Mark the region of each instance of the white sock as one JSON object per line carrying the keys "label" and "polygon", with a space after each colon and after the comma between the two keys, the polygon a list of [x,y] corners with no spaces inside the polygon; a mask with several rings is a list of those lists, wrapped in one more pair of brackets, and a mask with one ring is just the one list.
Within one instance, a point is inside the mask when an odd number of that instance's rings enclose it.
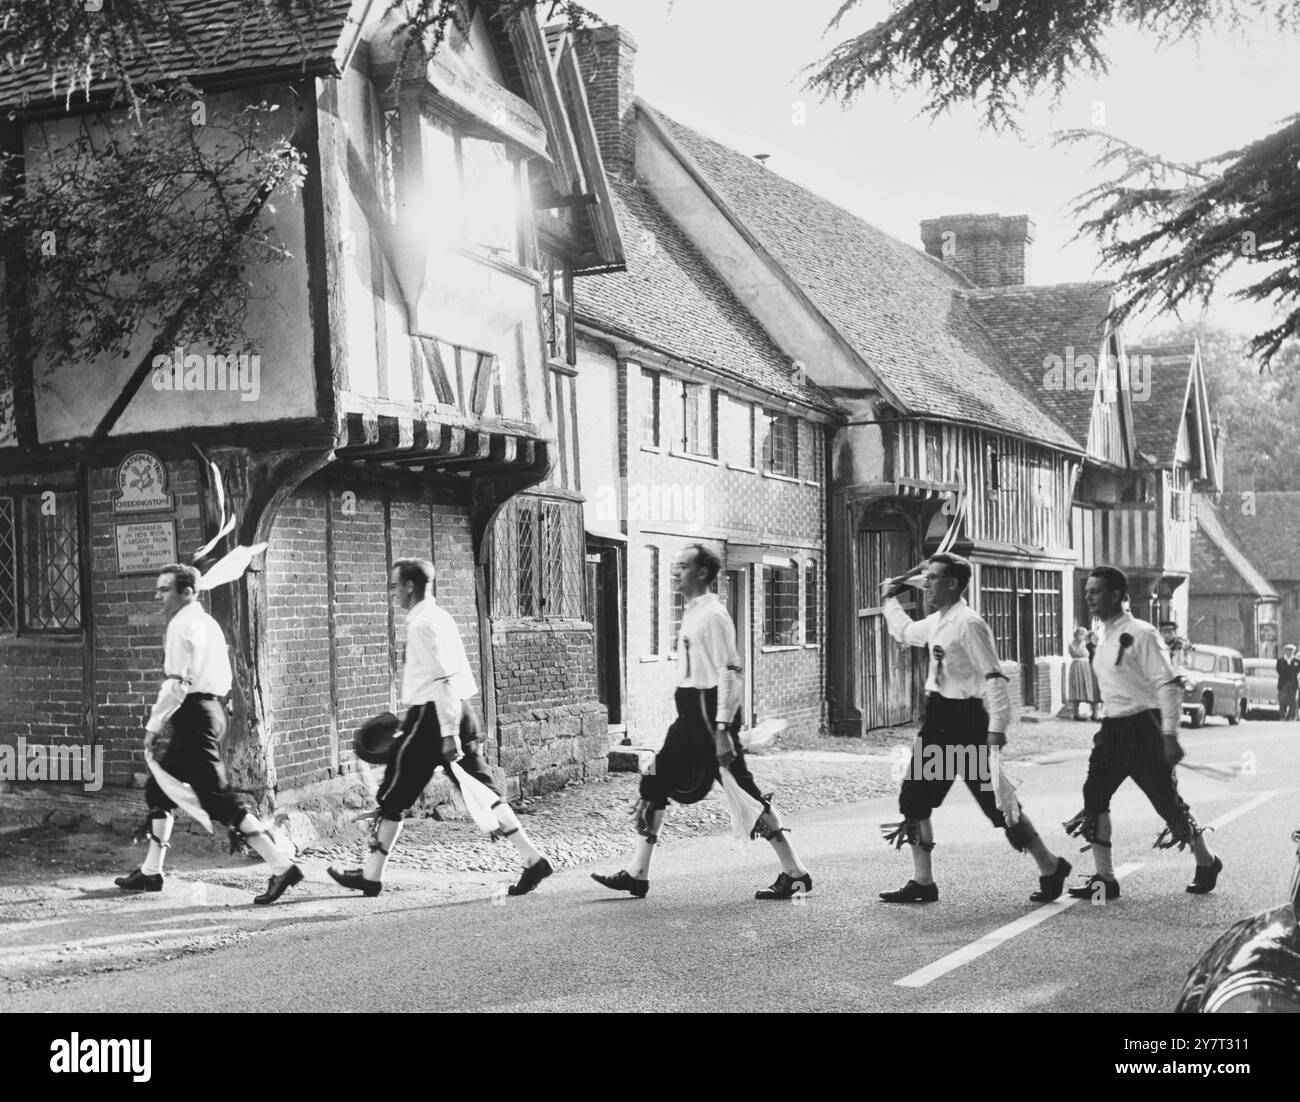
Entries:
{"label": "white sock", "polygon": [[371,850],[365,861],[362,874],[365,879],[377,882],[381,881],[386,864],[395,843],[402,830],[403,822],[386,819],[380,819],[377,831],[377,842],[386,852],[376,849]]}
{"label": "white sock", "polygon": [[[919,885],[926,886],[933,884],[932,857],[931,851],[918,844],[912,844],[912,852],[914,867],[914,879]],[[929,846],[933,845],[933,829],[931,820],[920,820],[918,832],[919,840]]]}
{"label": "white sock", "polygon": [[542,855],[534,846],[509,805],[502,802],[492,810],[503,833],[508,831],[508,838],[518,851],[526,866],[531,866],[542,859]]}
{"label": "white sock", "polygon": [[247,837],[249,843],[265,861],[274,875],[281,875],[294,865],[292,859],[274,844],[268,834],[263,831],[263,823],[250,813],[246,813],[236,829]]}
{"label": "white sock", "polygon": [[[637,847],[632,861],[629,865],[627,871],[631,877],[648,881],[651,862],[656,843],[642,836],[638,838]],[[649,830],[657,838],[666,813],[666,809],[662,811],[656,811],[650,816]]]}
{"label": "white sock", "polygon": [[1115,881],[1112,848],[1109,844],[1111,840],[1111,826],[1109,813],[1104,813],[1098,816],[1097,835],[1098,842],[1105,842],[1105,845],[1094,843],[1091,848],[1097,875],[1109,881]]}
{"label": "white sock", "polygon": [[1057,857],[1048,849],[1028,817],[1022,814],[1021,821],[1032,836],[1027,848],[1036,861],[1041,876],[1050,876],[1056,872],[1058,861]]}
{"label": "white sock", "polygon": [[141,867],[141,871],[147,875],[161,874],[163,867],[167,845],[171,836],[175,818],[170,812],[161,818],[155,817],[150,820],[152,833],[159,841],[150,840],[148,853]]}
{"label": "white sock", "polygon": [[[808,870],[801,862],[786,834],[780,834],[767,839],[780,860],[783,872],[794,879],[808,874]],[[775,810],[770,809],[763,816],[768,827],[774,830],[781,830],[782,823]]]}

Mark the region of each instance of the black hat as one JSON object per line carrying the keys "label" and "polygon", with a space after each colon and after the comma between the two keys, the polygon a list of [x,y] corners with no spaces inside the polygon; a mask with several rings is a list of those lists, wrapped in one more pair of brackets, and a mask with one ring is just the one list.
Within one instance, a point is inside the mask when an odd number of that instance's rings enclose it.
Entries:
{"label": "black hat", "polygon": [[396,737],[401,728],[401,722],[393,712],[384,712],[367,721],[358,728],[354,735],[353,746],[356,756],[363,761],[373,764],[387,764],[392,748],[396,741]]}

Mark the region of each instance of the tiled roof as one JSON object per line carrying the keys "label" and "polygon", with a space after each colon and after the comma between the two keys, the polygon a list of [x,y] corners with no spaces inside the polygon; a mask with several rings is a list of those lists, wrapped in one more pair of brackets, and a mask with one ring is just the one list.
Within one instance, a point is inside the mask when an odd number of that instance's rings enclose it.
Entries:
{"label": "tiled roof", "polygon": [[670,355],[712,369],[786,399],[800,401],[827,412],[836,409],[829,396],[811,382],[796,380],[792,364],[652,197],[638,185],[611,180],[611,194],[627,257],[627,271],[579,277],[574,284],[575,310],[580,318],[641,340]]}
{"label": "tiled roof", "polygon": [[1150,392],[1147,400],[1140,400],[1135,390],[1132,404],[1135,435],[1139,451],[1154,456],[1157,467],[1171,468],[1175,462],[1180,431],[1184,422],[1191,386],[1191,376],[1195,346],[1189,344],[1174,346],[1131,346],[1126,349],[1131,366],[1139,357],[1150,361]]}
{"label": "tiled roof", "polygon": [[1262,574],[1233,536],[1224,526],[1219,512],[1203,495],[1196,495],[1197,529],[1192,538],[1190,596],[1243,594],[1258,597],[1278,597],[1277,591]]}
{"label": "tiled roof", "polygon": [[981,425],[1069,449],[1076,442],[1042,409],[1017,373],[1009,371],[1000,354],[957,291],[970,286],[966,279],[922,251],[900,242],[847,211],[740,154],[654,111],[669,136],[734,214],[794,280],[808,298],[910,412]]}
{"label": "tiled roof", "polygon": [[1015,372],[1032,391],[1036,399],[1066,431],[1077,447],[1086,449],[1096,393],[1088,389],[1049,389],[1045,384],[1049,357],[1058,357],[1064,364],[1087,354],[1094,359],[1094,379],[1097,358],[1102,352],[1106,330],[1103,321],[1110,308],[1112,285],[1103,281],[1049,285],[978,289],[963,291],[963,297]]}
{"label": "tiled roof", "polygon": [[1300,492],[1285,492],[1256,492],[1251,499],[1243,499],[1239,493],[1224,494],[1224,499],[1231,507],[1224,510],[1224,522],[1251,560],[1271,582],[1300,580]]}
{"label": "tiled roof", "polygon": [[[191,49],[172,48],[157,58],[143,54],[135,64],[141,82],[183,75],[196,79],[233,76],[282,70],[286,73],[329,70],[344,38],[344,29],[355,0],[325,0],[313,22],[307,15],[301,34],[256,9],[240,30],[240,13],[248,7],[239,0],[194,0],[177,14],[191,41]],[[20,61],[13,69],[0,65],[0,105],[15,106],[28,94],[31,106],[61,101],[66,96],[66,88],[52,88],[50,72]],[[113,87],[102,69],[96,72],[90,86],[95,91]],[[85,98],[80,87],[73,97],[74,102]]]}

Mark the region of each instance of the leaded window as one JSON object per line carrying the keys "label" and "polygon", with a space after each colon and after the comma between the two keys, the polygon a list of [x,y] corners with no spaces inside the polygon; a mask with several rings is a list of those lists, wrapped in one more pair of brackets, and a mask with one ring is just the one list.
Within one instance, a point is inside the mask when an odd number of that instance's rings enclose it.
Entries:
{"label": "leaded window", "polygon": [[80,577],[78,525],[78,500],[75,492],[42,491],[38,493],[0,497],[0,634],[75,634],[81,630]]}

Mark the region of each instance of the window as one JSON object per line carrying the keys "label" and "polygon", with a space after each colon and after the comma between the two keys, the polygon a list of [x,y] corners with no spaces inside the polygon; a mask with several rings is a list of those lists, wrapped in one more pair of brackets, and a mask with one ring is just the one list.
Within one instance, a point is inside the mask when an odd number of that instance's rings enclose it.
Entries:
{"label": "window", "polygon": [[1034,586],[1033,601],[1035,624],[1035,656],[1055,655],[1061,652],[1063,635],[1063,617],[1062,576],[1056,572],[1034,570],[1033,575]]}
{"label": "window", "polygon": [[449,246],[474,246],[516,262],[522,262],[521,206],[518,161],[504,144],[460,134],[444,121],[427,117],[423,118],[424,159],[419,212],[430,224],[427,231]]}
{"label": "window", "polygon": [[818,565],[816,561],[808,560],[804,567],[804,597],[805,607],[803,643],[813,645],[819,642],[819,600]]}
{"label": "window", "polygon": [[521,496],[511,499],[496,517],[493,541],[493,612],[498,617],[533,619],[580,619],[585,616],[584,547],[580,503],[554,501],[532,496]]}
{"label": "window", "polygon": [[670,653],[678,652],[680,628],[684,613],[685,599],[681,592],[674,589],[671,595],[670,624]]}
{"label": "window", "polygon": [[646,652],[651,655],[660,654],[659,633],[660,601],[660,582],[659,549],[654,546],[646,546],[649,571],[649,645]]}
{"label": "window", "polygon": [[796,645],[800,642],[799,595],[799,582],[797,570],[789,568],[764,566],[763,571],[764,593],[764,646],[781,646]]}
{"label": "window", "polygon": [[811,441],[812,463],[812,481],[821,484],[825,484],[825,434],[821,426],[815,423],[809,423]]}
{"label": "window", "polygon": [[989,625],[994,636],[999,660],[1019,661],[1016,625],[1016,581],[1014,568],[983,565],[980,576],[980,615]]}
{"label": "window", "polygon": [[548,358],[570,364],[576,363],[573,333],[572,280],[572,270],[559,258],[543,253],[540,257],[540,263],[543,273],[542,292],[543,322]]}
{"label": "window", "polygon": [[942,461],[942,427],[936,424],[925,423],[925,431],[926,470],[925,478],[931,481],[944,481],[944,476]]}
{"label": "window", "polygon": [[78,522],[78,500],[75,492],[53,492],[0,497],[0,635],[41,634],[77,634],[81,628]]}
{"label": "window", "polygon": [[687,454],[717,458],[716,429],[717,411],[716,392],[710,388],[699,384],[683,384],[683,447]]}
{"label": "window", "polygon": [[661,437],[660,373],[642,369],[640,373],[642,388],[641,416],[642,420],[642,444],[659,448]]}
{"label": "window", "polygon": [[400,121],[397,108],[381,111],[378,154],[380,193],[384,208],[390,221],[396,221],[399,207],[400,189],[399,182],[402,170]]}
{"label": "window", "polygon": [[798,445],[797,422],[790,416],[774,411],[764,410],[766,425],[764,443],[764,468],[766,472],[793,477],[798,476]]}
{"label": "window", "polygon": [[994,442],[988,442],[985,450],[986,458],[986,489],[992,493],[999,492],[1002,488],[1002,475],[1000,463],[1001,457]]}

